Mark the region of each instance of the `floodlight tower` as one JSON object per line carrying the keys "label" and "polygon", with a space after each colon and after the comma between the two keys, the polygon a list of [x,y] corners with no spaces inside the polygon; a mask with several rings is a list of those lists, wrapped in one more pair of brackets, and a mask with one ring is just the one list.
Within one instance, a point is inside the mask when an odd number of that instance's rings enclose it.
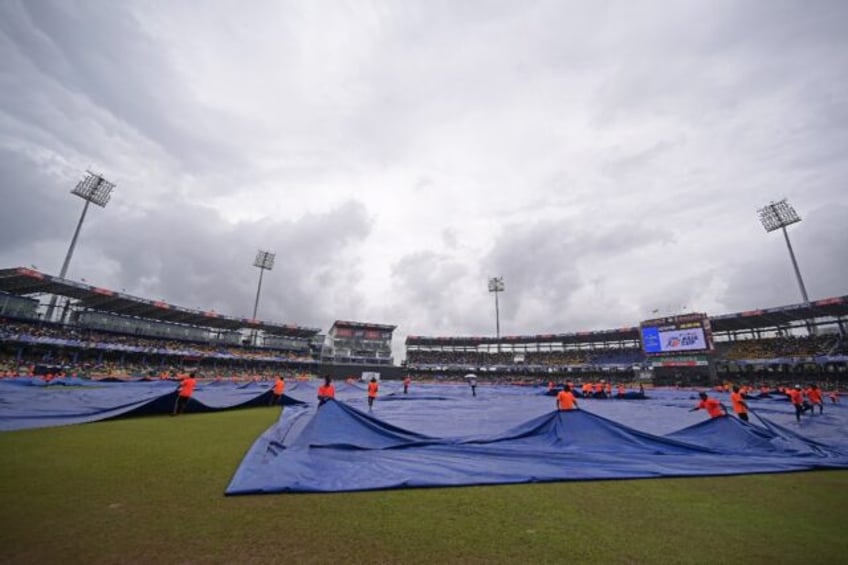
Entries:
{"label": "floodlight tower", "polygon": [[772,202],[768,205],[758,210],[759,218],[765,230],[769,233],[778,229],[782,230],[790,256],[804,303],[809,305],[809,299],[805,287],[786,228],[789,225],[800,222],[801,219],[793,207],[784,199],[777,202]]}
{"label": "floodlight tower", "polygon": [[488,291],[495,294],[496,324],[497,350],[499,354],[501,349],[500,340],[499,311],[498,293],[505,291],[505,287],[503,277],[493,277],[488,279]]}
{"label": "floodlight tower", "polygon": [[[71,193],[85,200],[84,206],[62,266],[59,277],[64,278],[67,272],[78,238],[84,220],[89,206],[92,203],[104,208],[110,199],[112,191],[116,185],[108,181],[99,174],[87,169],[85,178],[80,180]],[[51,321],[57,298],[54,294],[49,304],[45,319]]]}
{"label": "floodlight tower", "polygon": [[[260,274],[255,301],[254,306],[252,319],[255,320],[257,315],[258,306],[264,270],[272,270],[275,259],[275,253],[267,251],[259,250],[252,265],[260,269]],[[257,334],[255,330],[254,332],[253,338],[254,346],[256,340]]]}

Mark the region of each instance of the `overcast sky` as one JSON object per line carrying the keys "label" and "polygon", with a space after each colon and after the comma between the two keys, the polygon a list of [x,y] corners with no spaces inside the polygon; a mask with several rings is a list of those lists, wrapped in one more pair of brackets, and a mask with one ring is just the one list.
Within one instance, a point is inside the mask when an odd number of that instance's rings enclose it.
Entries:
{"label": "overcast sky", "polygon": [[405,335],[452,336],[495,335],[494,296],[486,291],[488,277],[503,276],[507,290],[499,296],[502,336],[604,329],[634,325],[654,312],[703,311],[713,315],[802,301],[781,233],[764,233],[756,209],[786,197],[804,220],[788,229],[811,300],[848,293],[848,1],[711,1],[604,2],[530,1],[222,1],[0,0],[0,267],[30,266],[57,275],[84,203],[69,192],[89,167],[118,184],[106,209],[91,207],[67,277],[153,299],[244,317],[252,313],[259,272],[251,265],[258,249],[276,251],[276,265],[263,279],[258,318],[328,330],[336,319],[397,325],[395,357],[402,360]]}

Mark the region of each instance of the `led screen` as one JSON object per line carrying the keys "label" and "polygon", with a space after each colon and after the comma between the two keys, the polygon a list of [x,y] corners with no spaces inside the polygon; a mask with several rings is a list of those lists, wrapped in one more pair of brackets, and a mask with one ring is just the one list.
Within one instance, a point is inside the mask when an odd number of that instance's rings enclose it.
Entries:
{"label": "led screen", "polygon": [[697,351],[701,351],[709,349],[705,336],[704,329],[700,326],[684,328],[665,328],[653,326],[644,326],[642,330],[642,340],[645,353],[653,354]]}

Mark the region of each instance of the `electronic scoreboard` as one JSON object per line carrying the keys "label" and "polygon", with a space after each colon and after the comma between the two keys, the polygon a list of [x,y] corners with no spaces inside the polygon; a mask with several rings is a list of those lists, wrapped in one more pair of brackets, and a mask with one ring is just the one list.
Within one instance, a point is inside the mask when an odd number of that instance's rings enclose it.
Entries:
{"label": "electronic scoreboard", "polygon": [[693,313],[684,315],[667,317],[644,321],[640,325],[640,335],[644,352],[648,355],[696,354],[712,352],[714,347],[709,320],[705,313]]}

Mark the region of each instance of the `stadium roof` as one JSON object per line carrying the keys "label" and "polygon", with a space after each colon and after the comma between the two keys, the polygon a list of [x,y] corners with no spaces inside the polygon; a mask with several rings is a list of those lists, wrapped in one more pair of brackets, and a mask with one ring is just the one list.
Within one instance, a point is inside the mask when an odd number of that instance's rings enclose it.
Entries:
{"label": "stadium roof", "polygon": [[848,295],[839,297],[834,297],[811,302],[809,305],[803,303],[764,309],[753,310],[716,316],[710,316],[711,325],[713,332],[727,332],[766,329],[781,326],[787,326],[793,323],[808,320],[818,320],[830,318],[840,318],[848,316]]}
{"label": "stadium roof", "polygon": [[[820,321],[848,316],[848,295],[815,301],[808,304],[796,304],[760,310],[754,310],[709,317],[713,333],[765,330],[778,327],[784,327],[811,319]],[[499,340],[494,337],[435,337],[407,336],[406,346],[417,346],[472,347],[480,345],[505,344],[534,344],[555,343],[570,344],[614,342],[640,339],[638,327],[625,327],[618,329],[570,333],[520,336],[505,336]]]}
{"label": "stadium roof", "polygon": [[15,268],[0,269],[0,291],[22,296],[41,293],[59,295],[77,300],[80,306],[94,310],[134,317],[224,330],[257,329],[270,334],[291,337],[310,338],[319,333],[320,329],[284,324],[279,324],[252,319],[225,316],[213,311],[206,311],[182,307],[163,302],[136,297],[124,293],[46,274],[33,269],[19,267]]}
{"label": "stadium roof", "polygon": [[336,320],[331,329],[336,328],[347,328],[371,330],[394,331],[398,326],[363,322],[347,321]]}
{"label": "stadium roof", "polygon": [[587,331],[558,334],[547,334],[520,336],[502,336],[499,341],[496,337],[434,337],[408,336],[406,340],[406,346],[425,346],[475,347],[479,345],[510,344],[583,344],[605,342],[613,342],[639,340],[639,331],[637,327],[624,327],[616,329],[597,331]]}

